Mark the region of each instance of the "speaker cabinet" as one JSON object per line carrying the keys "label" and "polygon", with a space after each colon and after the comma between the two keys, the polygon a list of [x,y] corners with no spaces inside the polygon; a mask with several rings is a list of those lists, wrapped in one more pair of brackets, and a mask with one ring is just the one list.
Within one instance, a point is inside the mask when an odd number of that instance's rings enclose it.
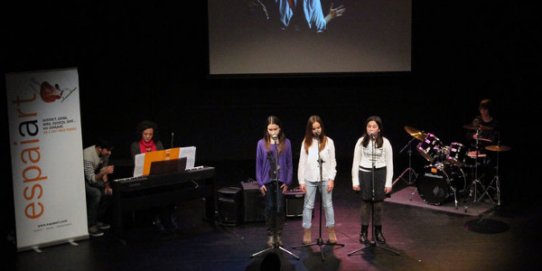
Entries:
{"label": "speaker cabinet", "polygon": [[243,191],[244,218],[244,222],[260,222],[265,221],[264,213],[265,205],[265,198],[261,195],[258,184],[255,180],[250,182],[241,182],[241,184]]}
{"label": "speaker cabinet", "polygon": [[218,217],[219,223],[226,225],[233,225],[231,226],[239,225],[242,221],[242,213],[241,209],[242,203],[241,192],[241,188],[235,187],[225,187],[217,190],[217,197]]}
{"label": "speaker cabinet", "polygon": [[285,200],[286,216],[289,217],[302,217],[303,213],[304,197],[304,193],[297,189],[292,189],[294,190],[289,190],[285,192]]}

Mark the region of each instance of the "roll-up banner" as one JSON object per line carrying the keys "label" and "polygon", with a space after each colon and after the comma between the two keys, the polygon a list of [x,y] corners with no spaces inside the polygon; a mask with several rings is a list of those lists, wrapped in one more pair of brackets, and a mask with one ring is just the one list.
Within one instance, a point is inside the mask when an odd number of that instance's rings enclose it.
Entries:
{"label": "roll-up banner", "polygon": [[7,104],[9,122],[12,174],[16,229],[16,243],[18,251],[47,246],[80,239],[88,238],[86,203],[84,181],[78,73],[76,68],[66,69],[6,74]]}

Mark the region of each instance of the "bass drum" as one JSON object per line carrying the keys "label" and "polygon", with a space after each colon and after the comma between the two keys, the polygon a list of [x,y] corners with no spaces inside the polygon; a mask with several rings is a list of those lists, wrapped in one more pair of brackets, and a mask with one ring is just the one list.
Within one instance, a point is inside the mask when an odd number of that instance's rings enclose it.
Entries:
{"label": "bass drum", "polygon": [[417,179],[417,190],[422,199],[429,204],[436,205],[440,205],[445,203],[449,200],[454,198],[454,189],[456,192],[456,197],[466,190],[466,177],[462,169],[458,166],[439,164],[435,166],[428,166],[424,169],[424,173]]}

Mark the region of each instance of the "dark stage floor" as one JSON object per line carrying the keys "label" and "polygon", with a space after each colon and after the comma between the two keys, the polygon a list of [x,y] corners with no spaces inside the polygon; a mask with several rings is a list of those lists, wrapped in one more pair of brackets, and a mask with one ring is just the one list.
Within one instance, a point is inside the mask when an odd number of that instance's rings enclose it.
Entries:
{"label": "dark stage floor", "polygon": [[[298,255],[300,261],[285,253],[279,253],[283,270],[538,270],[539,257],[542,246],[540,241],[541,211],[540,205],[533,202],[527,204],[507,203],[502,208],[487,212],[480,216],[454,214],[426,208],[386,202],[383,222],[383,228],[389,246],[399,252],[399,257],[380,247],[366,248],[351,256],[346,254],[362,247],[358,242],[359,227],[359,201],[356,194],[351,191],[349,178],[339,177],[334,199],[339,242],[344,243],[345,247],[323,247],[325,261],[321,259],[320,246],[293,250],[302,242],[301,218],[288,218],[283,237],[285,248]],[[233,226],[213,226],[202,220],[202,202],[194,201],[186,204],[179,211],[180,229],[174,233],[161,233],[149,224],[141,223],[127,227],[125,245],[109,232],[102,237],[81,241],[78,246],[62,245],[44,248],[42,254],[31,251],[15,253],[8,257],[14,266],[11,270],[53,270],[58,271],[73,270],[259,270],[264,255],[250,259],[252,254],[265,248],[266,235],[263,223],[256,222]],[[318,237],[318,205],[314,218],[313,238]],[[328,239],[324,230],[323,238]]]}

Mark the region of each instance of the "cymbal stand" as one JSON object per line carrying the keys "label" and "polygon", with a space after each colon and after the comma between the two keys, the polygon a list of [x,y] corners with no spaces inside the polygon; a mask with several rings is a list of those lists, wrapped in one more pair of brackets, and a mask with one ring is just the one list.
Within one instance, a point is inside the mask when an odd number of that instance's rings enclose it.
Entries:
{"label": "cymbal stand", "polygon": [[[405,183],[408,185],[412,185],[416,179],[417,179],[418,175],[415,170],[411,167],[412,163],[411,162],[411,158],[412,154],[411,145],[412,141],[416,138],[412,138],[400,151],[399,154],[400,154],[405,150],[408,148],[408,168],[407,168],[393,181],[392,186],[396,184],[399,180],[403,179],[404,181],[403,177],[407,172],[408,174],[408,182]],[[414,177],[414,180],[411,178]]]}
{"label": "cymbal stand", "polygon": [[[496,202],[494,200],[489,193],[490,189],[492,189],[496,191],[497,202],[497,206],[501,206],[501,194],[500,187],[499,166],[499,151],[497,151],[496,164],[495,171],[496,169],[495,175],[488,185],[483,194],[481,195],[479,200],[482,200],[483,197],[487,195],[490,200],[494,203]],[[500,143],[497,145],[500,146]]]}
{"label": "cymbal stand", "polygon": [[482,189],[479,191],[485,191],[486,189],[485,187],[478,178],[478,167],[479,147],[479,142],[480,128],[477,128],[476,131],[475,150],[476,148],[475,154],[474,175],[474,179],[471,185],[470,192],[473,197],[473,202],[477,202],[481,199],[477,198],[477,194],[478,186]]}

